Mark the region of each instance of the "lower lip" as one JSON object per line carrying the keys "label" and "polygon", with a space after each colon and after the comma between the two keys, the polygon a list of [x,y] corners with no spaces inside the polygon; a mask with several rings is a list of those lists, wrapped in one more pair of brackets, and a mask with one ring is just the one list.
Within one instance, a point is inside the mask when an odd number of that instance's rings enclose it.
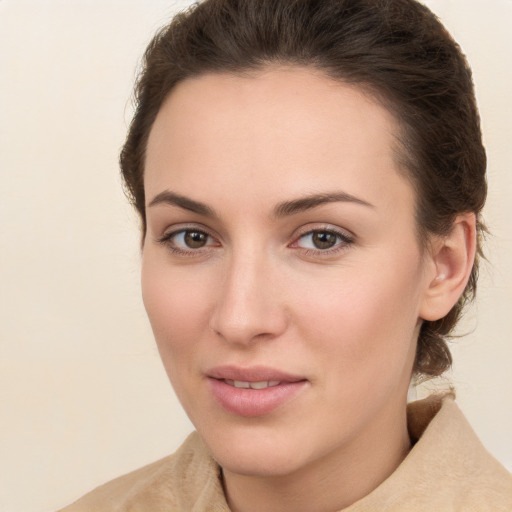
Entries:
{"label": "lower lip", "polygon": [[253,389],[237,388],[219,379],[209,378],[210,387],[214,398],[225,410],[233,414],[246,417],[253,417],[265,415],[270,413],[296,396],[305,386],[308,381],[284,382],[276,386],[269,387],[262,389]]}

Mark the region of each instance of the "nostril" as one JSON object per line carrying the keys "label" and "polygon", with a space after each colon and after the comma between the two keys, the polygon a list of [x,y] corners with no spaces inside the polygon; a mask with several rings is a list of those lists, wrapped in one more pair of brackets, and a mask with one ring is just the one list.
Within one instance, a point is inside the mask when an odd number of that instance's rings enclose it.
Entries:
{"label": "nostril", "polygon": [[216,302],[211,312],[210,327],[216,336],[229,343],[244,344],[270,340],[281,334],[286,328],[286,320],[285,309],[274,289],[269,285],[270,275],[275,275],[269,267],[270,263],[265,260],[261,260],[250,254],[237,255],[229,261],[228,273],[216,296]]}

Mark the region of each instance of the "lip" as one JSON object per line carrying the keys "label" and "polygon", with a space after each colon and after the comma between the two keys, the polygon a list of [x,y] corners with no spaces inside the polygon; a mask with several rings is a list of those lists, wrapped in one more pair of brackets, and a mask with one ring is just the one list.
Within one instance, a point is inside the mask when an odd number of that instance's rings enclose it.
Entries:
{"label": "lip", "polygon": [[[303,377],[265,366],[254,366],[245,368],[233,366],[222,366],[213,368],[207,372],[207,376],[213,398],[223,409],[232,414],[247,417],[256,417],[268,414],[292,400],[300,391],[304,389],[308,381]],[[262,389],[252,389],[238,388],[227,382],[236,380],[246,382],[278,381],[280,384]]]}
{"label": "lip", "polygon": [[277,381],[291,383],[306,380],[305,377],[291,374],[271,367],[262,366],[240,367],[229,365],[219,366],[211,369],[206,372],[207,376],[215,379],[224,380],[222,379],[254,382],[265,381]]}

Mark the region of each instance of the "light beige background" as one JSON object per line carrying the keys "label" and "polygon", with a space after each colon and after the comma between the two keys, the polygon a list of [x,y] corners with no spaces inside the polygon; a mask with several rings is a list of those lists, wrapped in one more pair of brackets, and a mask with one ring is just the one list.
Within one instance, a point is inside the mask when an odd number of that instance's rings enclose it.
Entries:
{"label": "light beige background", "polygon": [[[137,221],[122,194],[116,159],[132,112],[129,100],[137,62],[151,35],[179,8],[189,3],[158,0],[0,0],[0,333],[0,511],[5,512],[49,511],[64,505],[96,485],[173,451],[191,428],[172,393],[155,348],[140,298]],[[461,44],[473,66],[489,159],[490,198],[485,217],[494,234],[487,246],[491,263],[483,269],[478,305],[467,318],[464,329],[472,332],[454,346],[455,368],[450,378],[458,390],[458,401],[488,449],[512,471],[512,338],[509,331],[512,312],[512,69],[512,0],[431,0],[427,3],[436,11]]]}

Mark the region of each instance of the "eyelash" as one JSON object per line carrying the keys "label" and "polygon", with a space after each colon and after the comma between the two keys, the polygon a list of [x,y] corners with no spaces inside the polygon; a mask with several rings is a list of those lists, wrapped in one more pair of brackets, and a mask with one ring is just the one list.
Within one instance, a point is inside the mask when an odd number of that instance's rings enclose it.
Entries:
{"label": "eyelash", "polygon": [[[293,243],[288,246],[298,250],[302,250],[302,253],[306,256],[332,256],[348,248],[354,241],[353,237],[350,236],[345,233],[329,227],[325,227],[321,228],[314,228],[300,234]],[[309,236],[316,234],[326,234],[336,236],[336,243],[332,247],[324,249],[302,248],[298,246],[298,242]]]}
{"label": "eyelash", "polygon": [[[329,227],[311,229],[300,234],[295,239],[288,247],[302,251],[303,255],[308,256],[331,256],[346,249],[354,242],[354,238],[345,233]],[[196,256],[203,253],[212,247],[207,245],[196,249],[191,248],[187,249],[178,246],[173,242],[173,238],[181,234],[192,233],[196,233],[205,236],[216,241],[215,237],[203,229],[191,227],[184,227],[165,234],[161,237],[157,239],[157,242],[163,245],[173,253],[179,256]],[[315,234],[326,234],[335,236],[337,240],[334,246],[329,248],[324,249],[302,248],[298,245],[299,241]],[[213,246],[215,247],[221,246],[220,244]]]}
{"label": "eyelash", "polygon": [[208,249],[208,246],[195,249],[191,248],[187,249],[176,246],[173,242],[173,238],[180,234],[195,233],[206,236],[210,239],[216,240],[212,235],[203,229],[191,227],[184,227],[165,234],[161,237],[157,239],[157,242],[163,245],[173,253],[179,256],[196,256]]}

